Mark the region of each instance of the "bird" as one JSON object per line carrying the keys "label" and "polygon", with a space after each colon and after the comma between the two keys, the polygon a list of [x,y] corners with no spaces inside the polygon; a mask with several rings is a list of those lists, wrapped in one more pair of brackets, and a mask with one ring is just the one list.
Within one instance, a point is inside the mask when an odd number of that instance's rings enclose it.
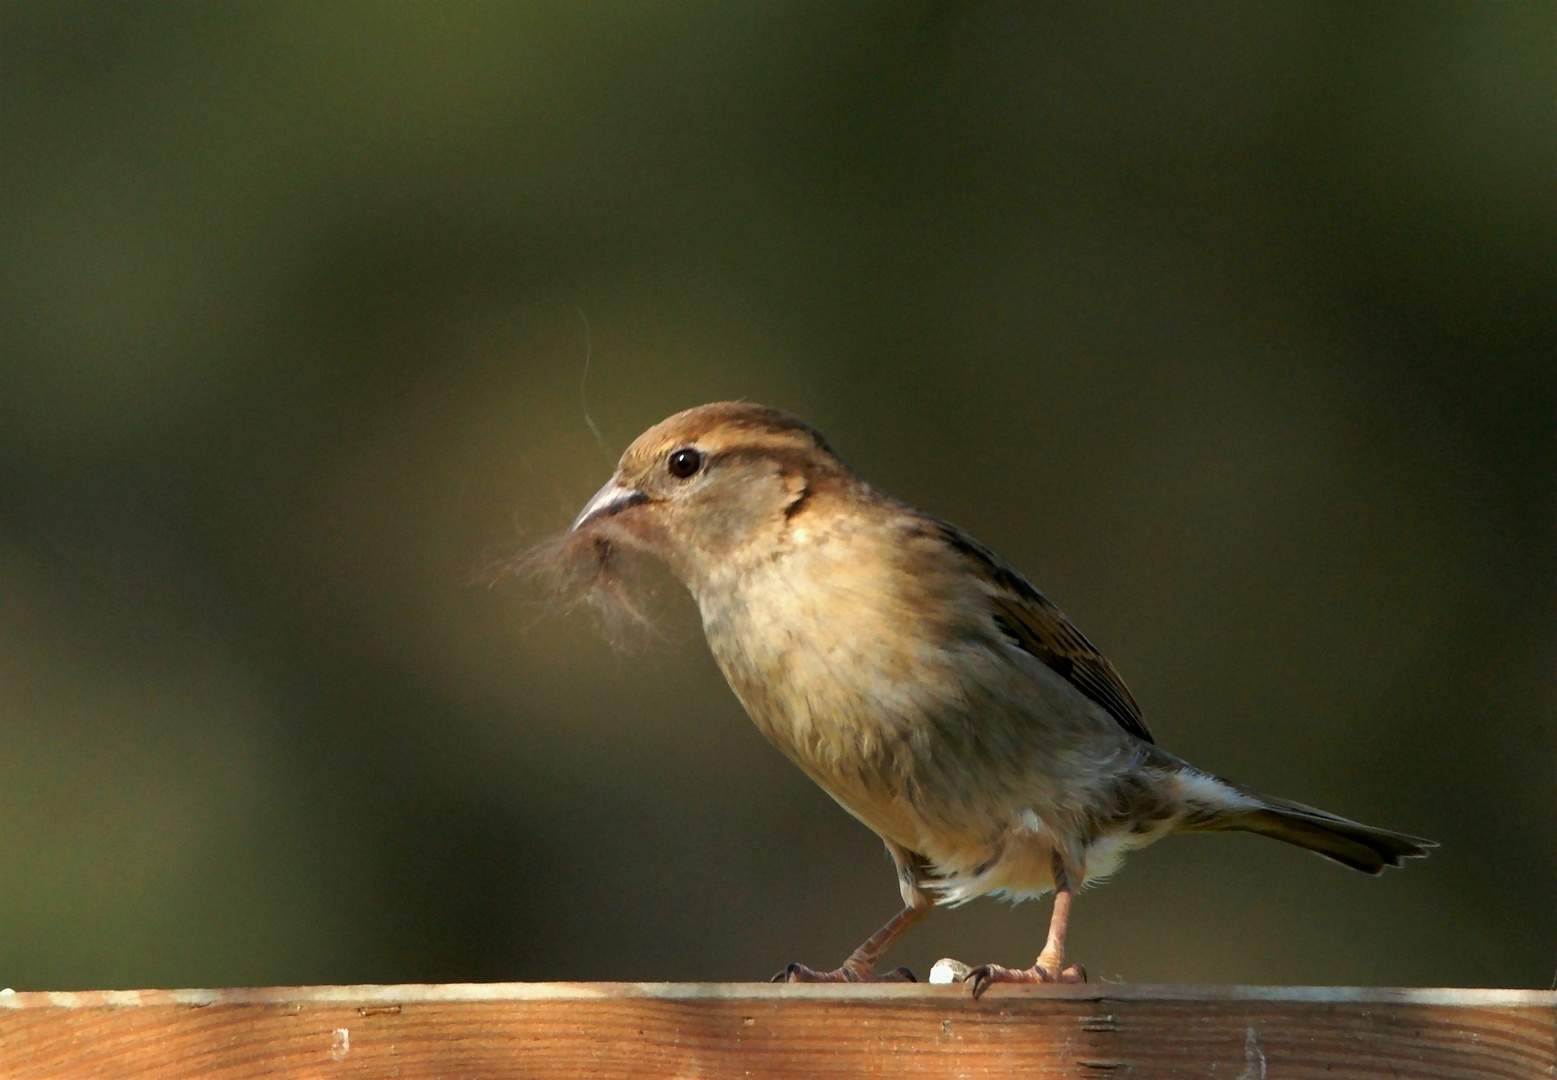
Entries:
{"label": "bird", "polygon": [[1085,968],[1066,963],[1065,938],[1075,894],[1115,873],[1126,854],[1176,832],[1248,832],[1283,841],[1370,875],[1428,853],[1436,844],[1260,792],[1193,766],[1158,746],[1132,694],[1108,659],[1014,567],[966,531],[879,491],[847,465],[818,430],[789,412],[745,402],[715,402],[680,412],[644,431],[624,452],[613,475],[580,510],[560,544],[606,579],[629,552],[659,560],[688,589],[699,611],[708,646],[727,682],[759,731],[842,807],[881,838],[893,862],[904,907],[833,970],[791,963],[773,979],[788,982],[917,981],[907,968],[880,971],[881,957],[900,936],[937,907],[989,895],[1020,901],[1055,893],[1047,938],[1031,967],[940,961],[930,973],[931,982],[968,981],[976,997],[993,984],[1085,982]]}

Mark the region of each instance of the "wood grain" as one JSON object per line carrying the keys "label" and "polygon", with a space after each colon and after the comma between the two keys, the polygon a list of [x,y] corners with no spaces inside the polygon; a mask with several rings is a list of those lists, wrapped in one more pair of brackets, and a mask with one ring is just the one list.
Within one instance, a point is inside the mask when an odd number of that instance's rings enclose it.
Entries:
{"label": "wood grain", "polygon": [[1224,1077],[1230,1080],[1293,1080],[1349,1077],[1516,1080],[1557,1077],[1557,994],[1537,991],[1107,986],[997,986],[975,1003],[960,986],[773,986],[762,984],[452,984],[0,995],[0,1075],[4,1080],[67,1077],[243,1078],[269,1076],[553,1078],[810,1076],[1059,1078]]}

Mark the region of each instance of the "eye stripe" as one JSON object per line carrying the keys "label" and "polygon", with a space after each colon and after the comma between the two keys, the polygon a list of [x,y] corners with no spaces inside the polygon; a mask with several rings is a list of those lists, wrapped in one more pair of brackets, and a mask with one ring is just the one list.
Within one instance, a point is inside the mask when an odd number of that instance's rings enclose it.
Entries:
{"label": "eye stripe", "polygon": [[744,460],[767,460],[776,464],[782,469],[802,475],[821,475],[846,472],[846,467],[835,458],[821,458],[813,451],[786,445],[737,444],[712,451],[707,456],[707,464]]}

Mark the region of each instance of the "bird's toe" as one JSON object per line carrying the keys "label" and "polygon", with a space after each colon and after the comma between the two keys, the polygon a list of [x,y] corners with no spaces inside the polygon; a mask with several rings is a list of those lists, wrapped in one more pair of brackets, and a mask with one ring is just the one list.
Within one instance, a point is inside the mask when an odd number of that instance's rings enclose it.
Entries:
{"label": "bird's toe", "polygon": [[973,997],[977,999],[992,985],[997,982],[1031,982],[1046,981],[1043,970],[1036,967],[1029,969],[1012,969],[996,964],[985,964],[971,970],[965,979],[971,987]]}
{"label": "bird's toe", "polygon": [[1013,969],[994,964],[983,965],[968,972],[964,979],[971,984],[973,997],[978,998],[994,983],[1048,983],[1079,984],[1087,982],[1086,969],[1080,965],[1072,965],[1056,973],[1048,967],[1035,963],[1031,968]]}

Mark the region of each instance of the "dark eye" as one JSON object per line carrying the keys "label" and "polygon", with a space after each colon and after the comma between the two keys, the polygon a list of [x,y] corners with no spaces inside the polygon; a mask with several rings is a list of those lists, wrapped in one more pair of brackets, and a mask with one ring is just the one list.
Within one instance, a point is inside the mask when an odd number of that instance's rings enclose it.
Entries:
{"label": "dark eye", "polygon": [[703,455],[695,449],[684,448],[675,451],[668,457],[667,466],[670,473],[675,477],[684,479],[692,476],[699,470],[703,463]]}

